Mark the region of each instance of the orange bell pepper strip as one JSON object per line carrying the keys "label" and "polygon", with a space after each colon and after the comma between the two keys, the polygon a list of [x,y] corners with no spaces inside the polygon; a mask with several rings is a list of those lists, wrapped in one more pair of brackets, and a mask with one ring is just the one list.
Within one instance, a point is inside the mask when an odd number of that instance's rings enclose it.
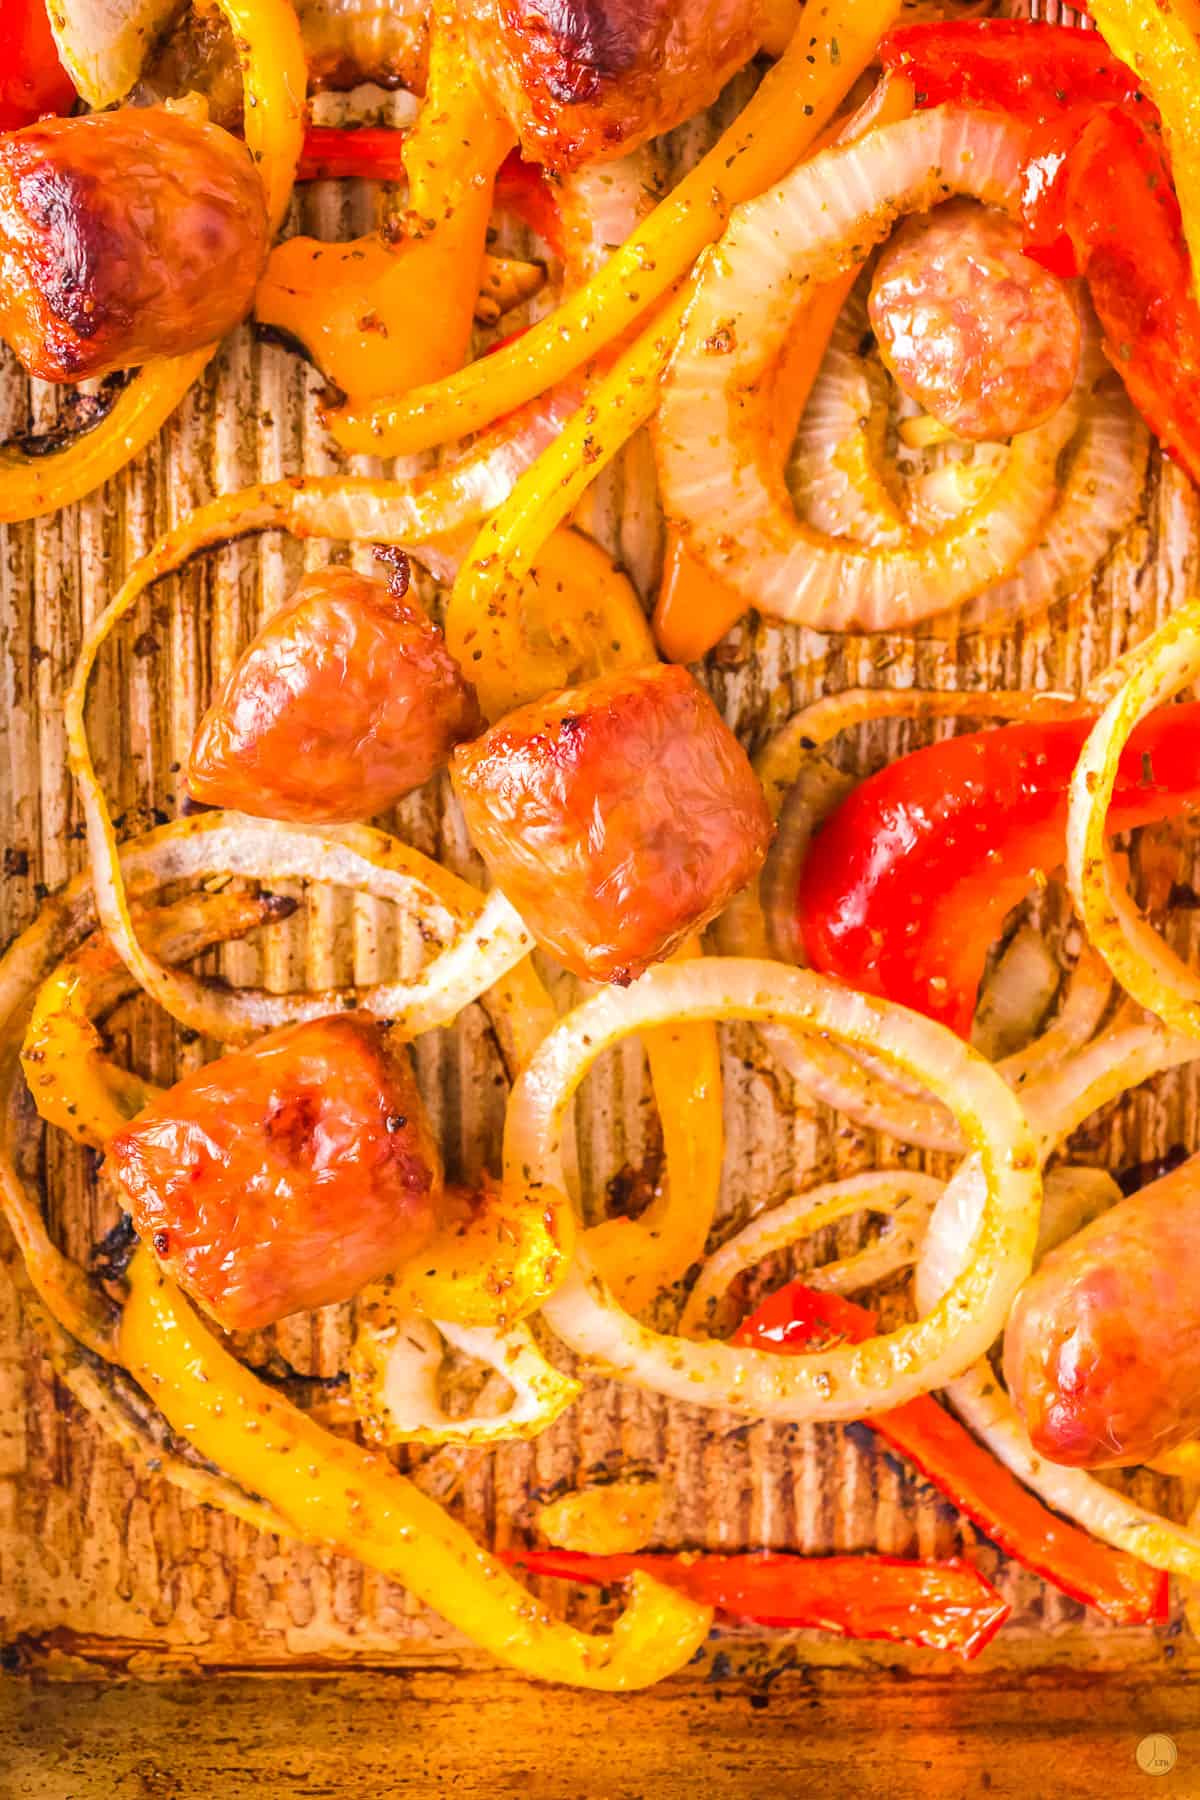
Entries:
{"label": "orange bell pepper strip", "polygon": [[[728,584],[689,549],[685,535],[668,522],[663,574],[652,623],[656,640],[666,660],[684,663],[698,661],[734,626],[745,610],[744,603]],[[856,268],[817,289],[802,310],[775,373],[771,453],[782,469],[804,412],[837,320],[861,270]],[[903,119],[913,110],[914,98],[911,84],[901,77],[891,76],[869,120],[869,128]],[[811,156],[845,137],[845,121],[838,121],[816,140]]]}
{"label": "orange bell pepper strip", "polygon": [[[1027,1490],[929,1394],[865,1421],[886,1443],[896,1449],[1002,1550],[1063,1591],[1120,1623],[1164,1622],[1167,1615],[1167,1577],[1134,1557],[1104,1544],[1049,1511]],[[784,1353],[803,1354],[839,1338],[859,1343],[880,1329],[873,1312],[843,1297],[792,1281],[765,1300],[735,1333],[735,1343]]]}
{"label": "orange bell pepper strip", "polygon": [[703,160],[663,200],[600,271],[518,341],[485,361],[480,358],[446,379],[372,404],[350,405],[329,414],[329,428],[345,450],[386,456],[409,454],[476,431],[560,381],[620,339],[682,279],[702,250],[722,233],[733,205],[759,194],[787,172],[812,143],[871,60],[880,35],[896,20],[901,0],[822,0],[811,9],[812,24],[797,32],[744,111]]}
{"label": "orange bell pepper strip", "polygon": [[[398,391],[451,374],[467,360],[491,209],[493,178],[513,142],[513,131],[487,96],[467,52],[460,24],[443,8],[435,19],[427,91],[415,128],[403,136],[399,154],[409,181],[407,210],[374,233],[340,245],[299,236],[275,248],[258,290],[256,317],[300,342],[332,382],[357,398]],[[346,132],[346,143],[366,135]]]}

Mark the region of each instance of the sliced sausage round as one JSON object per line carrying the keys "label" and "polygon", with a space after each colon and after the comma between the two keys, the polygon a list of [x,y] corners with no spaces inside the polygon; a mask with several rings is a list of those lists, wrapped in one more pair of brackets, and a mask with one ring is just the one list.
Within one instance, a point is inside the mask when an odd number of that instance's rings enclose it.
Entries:
{"label": "sliced sausage round", "polygon": [[1048,1255],[1017,1297],[1006,1331],[1004,1357],[1006,1380],[1036,1450],[1053,1462],[1092,1468],[1143,1462],[1175,1446],[1200,1429],[1200,1158],[1195,1158],[1116,1205]]}
{"label": "sliced sausage round", "polygon": [[539,940],[568,968],[592,979],[628,982],[713,917],[760,868],[773,830],[762,788],[744,752],[703,689],[679,666],[654,666],[612,675],[523,706],[502,719],[480,739],[455,753],[452,776],[472,837],[494,878]]}
{"label": "sliced sausage round", "polygon": [[302,822],[367,820],[428,780],[446,762],[453,747],[483,726],[475,697],[438,630],[419,607],[383,582],[335,567],[306,576],[289,603],[268,621],[241,657],[218,699],[200,723],[185,782],[194,799],[259,815]]}
{"label": "sliced sausage round", "polygon": [[110,1142],[107,1162],[127,1198],[135,1227],[169,1273],[203,1308],[229,1330],[255,1330],[292,1313],[346,1299],[422,1250],[436,1231],[442,1194],[442,1165],[405,1050],[385,1028],[362,1016],[342,1014],[283,1028],[189,1075],[154,1102]]}
{"label": "sliced sausage round", "polygon": [[992,442],[1031,429],[1053,415],[1071,393],[1078,369],[1082,324],[1072,289],[1023,255],[1021,229],[1002,212],[967,201],[953,201],[904,222],[880,255],[869,295],[869,315],[882,359],[906,394],[963,439]]}
{"label": "sliced sausage round", "polygon": [[249,312],[268,246],[268,226],[261,182],[246,146],[218,127],[157,107],[125,107],[84,117],[45,120],[0,138],[0,331],[30,373],[48,381],[71,382],[194,350],[219,340]]}

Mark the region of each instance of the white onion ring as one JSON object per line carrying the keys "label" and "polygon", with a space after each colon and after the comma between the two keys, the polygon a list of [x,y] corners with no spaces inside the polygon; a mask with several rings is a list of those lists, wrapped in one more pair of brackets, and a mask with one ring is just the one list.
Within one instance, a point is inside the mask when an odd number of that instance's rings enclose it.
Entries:
{"label": "white onion ring", "polygon": [[681,342],[665,381],[656,435],[665,510],[695,550],[747,603],[776,616],[823,630],[895,630],[960,603],[1011,572],[1036,542],[1055,499],[1055,470],[1064,428],[1054,420],[1016,438],[1006,468],[985,500],[939,533],[882,552],[815,532],[797,520],[782,481],[767,466],[769,376],[808,288],[852,269],[902,212],[923,209],[954,193],[964,193],[1017,214],[1027,145],[1025,130],[993,115],[936,108],[874,131],[846,147],[835,147],[803,164],[765,195],[735,210],[730,226],[711,257],[686,316]]}
{"label": "white onion ring", "polygon": [[[1146,1510],[1083,1470],[1052,1464],[1035,1453],[1019,1415],[985,1357],[981,1358],[946,1386],[949,1399],[964,1421],[1009,1470],[1050,1505],[1105,1542],[1136,1555],[1152,1566],[1195,1580],[1200,1578],[1200,1535]],[[1200,1041],[1167,1032],[1157,1025],[1112,1026],[1058,1076],[1028,1089],[1024,1099],[1044,1157],[1100,1105],[1157,1072],[1200,1056]],[[926,1235],[914,1286],[918,1306],[927,1306],[960,1275],[973,1240],[980,1199],[980,1182],[969,1164],[963,1166],[946,1188]]]}
{"label": "white onion ring", "polygon": [[[227,1043],[239,1043],[282,1024],[315,1018],[349,1004],[396,1022],[407,1037],[445,1024],[523,961],[533,942],[518,916],[497,889],[487,897],[389,835],[364,826],[310,828],[222,812],[199,815],[170,827],[155,858],[163,881],[215,870],[267,880],[300,879],[333,885],[419,910],[431,934],[451,941],[413,980],[324,993],[271,994],[261,990],[220,990],[164,965],[143,949],[132,928],[121,862],[96,857],[95,904],[100,920],[123,962],[144,988],[181,1022]],[[110,821],[103,820],[115,854]]]}
{"label": "white onion ring", "polygon": [[1142,917],[1118,879],[1107,830],[1107,816],[1122,753],[1136,727],[1149,714],[1200,675],[1200,601],[1191,601],[1173,614],[1141,647],[1128,665],[1125,683],[1112,697],[1088,737],[1071,780],[1067,835],[1067,874],[1071,891],[1089,938],[1123,988],[1171,1029],[1200,1037],[1200,980]]}
{"label": "white onion ring", "polygon": [[[886,718],[1060,718],[1079,711],[1079,703],[1068,695],[1019,691],[972,694],[919,690],[851,689],[806,706],[770,739],[754,762],[773,816],[778,819],[802,771],[813,766],[822,746],[853,726]],[[781,1026],[759,1026],[759,1032],[770,1051],[800,1088],[863,1126],[936,1152],[962,1154],[963,1143],[946,1108],[828,1038],[802,1034]],[[1111,986],[1097,960],[1085,950],[1068,978],[1058,1014],[1039,1039],[1003,1062],[999,1069],[1014,1087],[1020,1087],[1040,1068],[1054,1066],[1092,1035],[1106,1007]],[[764,898],[790,849],[781,832],[770,850],[764,869],[728,906],[715,927],[722,949],[732,955],[760,957],[781,949],[789,960],[801,961],[803,949],[795,933],[771,924],[764,910]]]}
{"label": "white onion ring", "polygon": [[512,1090],[505,1130],[505,1180],[520,1180],[554,1204],[564,1190],[560,1144],[566,1108],[590,1065],[603,1050],[630,1033],[667,1022],[713,1017],[783,1021],[807,1030],[835,1034],[916,1078],[955,1110],[973,1153],[970,1166],[980,1170],[988,1195],[970,1269],[927,1317],[865,1342],[793,1359],[716,1342],[662,1336],[643,1327],[621,1309],[599,1279],[582,1244],[561,1286],[542,1306],[546,1323],[575,1352],[640,1386],[678,1400],[770,1419],[852,1419],[894,1405],[951,1379],[982,1352],[1002,1327],[1013,1296],[1031,1265],[1041,1199],[1033,1143],[1015,1098],[985,1061],[940,1025],[802,970],[753,960],[708,959],[688,964],[659,966],[625,991],[611,990],[581,1005],[547,1037]]}
{"label": "white onion ring", "polygon": [[915,1259],[916,1247],[945,1183],[923,1173],[900,1170],[868,1172],[822,1185],[787,1200],[755,1217],[705,1261],[683,1309],[678,1330],[685,1336],[703,1335],[727,1290],[738,1277],[769,1256],[790,1247],[838,1220],[864,1212],[886,1213],[891,1217],[887,1234],[876,1244],[847,1258],[804,1271],[805,1285],[840,1293],[853,1292],[910,1265]]}
{"label": "white onion ring", "polygon": [[[1101,353],[1095,316],[1083,303],[1084,343],[1073,395],[1057,416],[1067,461],[1058,498],[1041,539],[1010,575],[961,608],[956,619],[959,632],[1048,607],[1050,603],[1083,587],[1133,518],[1142,492],[1150,437]],[[857,348],[869,326],[865,298],[857,288],[837,323],[791,453],[786,479],[799,512],[816,528],[832,536],[849,537],[875,549],[901,546],[914,528],[911,507],[913,488],[893,492],[886,465],[887,383],[883,370]],[[962,511],[961,501],[947,517]]]}

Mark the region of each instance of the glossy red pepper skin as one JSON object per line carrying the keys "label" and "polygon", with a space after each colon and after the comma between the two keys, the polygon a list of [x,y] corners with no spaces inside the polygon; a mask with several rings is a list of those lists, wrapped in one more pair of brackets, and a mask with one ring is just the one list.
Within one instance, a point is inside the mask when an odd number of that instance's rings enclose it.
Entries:
{"label": "glossy red pepper skin", "polygon": [[[1000,933],[1006,915],[1038,879],[1064,861],[1068,782],[1093,721],[1083,718],[1049,722],[1031,721],[961,736],[906,755],[860,784],[819,829],[800,874],[796,917],[811,966],[939,1020],[965,1037],[970,1028],[988,950]],[[1108,825],[1113,833],[1172,816],[1200,802],[1200,702],[1164,709],[1136,730],[1121,759]]]}
{"label": "glossy red pepper skin", "polygon": [[[1168,1586],[1166,1577],[1128,1554],[1112,1549],[1051,1512],[1024,1487],[931,1396],[924,1396],[866,1421],[887,1444],[901,1453],[1000,1549],[1066,1593],[1122,1624],[1161,1622],[1167,1618]],[[872,1311],[847,1299],[792,1281],[767,1298],[737,1330],[735,1343],[782,1353],[800,1354],[821,1348],[835,1340],[863,1341],[879,1328]]]}
{"label": "glossy red pepper skin", "polygon": [[982,20],[907,26],[888,34],[879,48],[884,67],[913,81],[918,107],[952,103],[999,110],[1035,128],[1024,194],[1027,254],[1056,276],[1084,276],[1103,331],[1106,350],[1133,403],[1170,456],[1200,484],[1200,311],[1194,298],[1191,267],[1155,109],[1130,70],[1113,56],[1097,32],[1014,21]]}
{"label": "glossy red pepper skin", "polygon": [[0,8],[0,130],[18,129],[47,114],[61,115],[69,111],[77,98],[75,88],[61,63],[49,23],[45,0],[4,0]]}
{"label": "glossy red pepper skin", "polygon": [[495,203],[498,209],[517,218],[561,256],[563,249],[562,225],[553,183],[540,165],[525,160],[517,150],[510,152],[498,173],[495,186]]}
{"label": "glossy red pepper skin", "polygon": [[725,1555],[702,1553],[595,1556],[554,1549],[511,1552],[506,1560],[520,1564],[528,1573],[588,1584],[613,1585],[642,1570],[726,1615],[771,1627],[816,1629],[854,1638],[911,1642],[930,1649],[955,1651],[966,1661],[980,1654],[1012,1610],[975,1567],[963,1560],[921,1561],[874,1555],[803,1556],[786,1553],[758,1552]]}
{"label": "glossy red pepper skin", "polygon": [[1193,293],[1191,266],[1166,156],[1159,136],[1121,107],[1100,108],[1078,131],[1067,126],[1068,143],[1044,143],[1026,178],[1027,253],[1055,273],[1084,275],[1104,336],[1106,352],[1136,407],[1168,453],[1200,484],[1200,311]]}
{"label": "glossy red pepper skin", "polygon": [[1051,30],[1030,20],[941,21],[897,27],[881,40],[878,53],[884,69],[912,81],[918,108],[949,104],[1001,111],[1025,123],[1042,124],[1071,110],[1117,102],[1143,111],[1149,120],[1157,117],[1151,104],[1142,94],[1135,75],[1111,51],[1099,33],[1085,29],[1058,26]]}
{"label": "glossy red pepper skin", "polygon": [[302,181],[321,179],[368,179],[395,182],[406,180],[403,151],[407,133],[398,128],[357,126],[325,127],[310,125],[305,131],[296,179]]}

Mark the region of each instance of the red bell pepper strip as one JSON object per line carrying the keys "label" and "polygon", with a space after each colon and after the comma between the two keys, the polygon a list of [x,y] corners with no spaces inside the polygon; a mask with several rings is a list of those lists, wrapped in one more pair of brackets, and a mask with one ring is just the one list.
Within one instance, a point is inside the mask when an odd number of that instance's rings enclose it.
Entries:
{"label": "red bell pepper strip", "polygon": [[1106,351],[1139,412],[1168,452],[1200,484],[1200,311],[1194,295],[1190,260],[1162,139],[1118,106],[1100,108],[1064,151],[1060,144],[1042,145],[1026,179],[1027,252],[1056,274],[1084,274],[1104,335]]}
{"label": "red bell pepper strip", "polygon": [[972,1565],[959,1558],[933,1562],[872,1555],[804,1556],[775,1552],[594,1555],[551,1549],[510,1552],[504,1559],[521,1565],[527,1572],[585,1584],[612,1585],[641,1570],[728,1616],[772,1627],[816,1629],[855,1638],[910,1642],[930,1649],[955,1651],[967,1661],[978,1655],[1011,1613],[1010,1606]]}
{"label": "red bell pepper strip", "polygon": [[[798,884],[796,916],[811,966],[938,1019],[965,1037],[969,1031],[988,951],[1008,914],[1039,877],[1064,861],[1069,779],[1093,721],[1081,719],[1028,721],[969,734],[913,752],[878,772],[852,791],[817,832]],[[1200,802],[1200,702],[1165,708],[1138,728],[1122,756],[1108,822],[1113,833],[1172,816]]]}
{"label": "red bell pepper strip", "polygon": [[1029,20],[988,20],[942,21],[898,27],[883,37],[878,52],[885,71],[901,75],[913,84],[918,108],[952,104],[1003,112],[1024,123],[1045,124],[1072,110],[1115,102],[1129,106],[1151,123],[1158,114],[1139,88],[1135,74],[1115,56],[1097,32],[1080,28],[1057,27],[1052,30]]}
{"label": "red bell pepper strip", "polygon": [[518,218],[560,257],[563,250],[562,226],[554,188],[545,171],[540,165],[525,161],[515,149],[508,156],[498,172],[495,188],[495,203],[498,209]]}
{"label": "red bell pepper strip", "polygon": [[[999,1548],[1075,1599],[1122,1623],[1162,1622],[1167,1618],[1168,1578],[1129,1554],[1111,1548],[1048,1510],[931,1396],[926,1395],[865,1421],[888,1444],[901,1453]],[[776,1352],[798,1354],[821,1348],[838,1339],[860,1342],[879,1328],[871,1311],[841,1296],[811,1289],[794,1280],[768,1297],[738,1329],[734,1342]]]}
{"label": "red bell pepper strip", "polygon": [[398,128],[359,126],[330,127],[310,126],[305,131],[296,179],[302,181],[321,179],[370,179],[392,182],[404,181],[407,177],[402,155],[407,133]]}
{"label": "red bell pepper strip", "polygon": [[[403,152],[406,132],[392,127],[331,127],[309,126],[305,133],[296,179],[302,181],[321,179],[362,179],[396,182],[406,180]],[[558,255],[562,252],[561,221],[552,185],[541,166],[524,161],[518,151],[511,152],[501,166],[493,188],[496,209],[519,219],[548,244]]]}
{"label": "red bell pepper strip", "polygon": [[1085,277],[1104,333],[1106,351],[1137,409],[1168,452],[1200,485],[1200,310],[1194,297],[1192,271],[1155,106],[1139,87],[1135,73],[1113,55],[1098,32],[1015,21],[985,20],[904,26],[885,36],[879,49],[884,67],[912,81],[920,107],[949,102],[997,110],[1035,127],[1024,197],[1028,253],[1056,275]]}
{"label": "red bell pepper strip", "polygon": [[60,61],[47,14],[45,0],[2,0],[0,7],[0,130],[16,130],[47,114],[64,114],[70,110],[76,99],[75,87]]}

